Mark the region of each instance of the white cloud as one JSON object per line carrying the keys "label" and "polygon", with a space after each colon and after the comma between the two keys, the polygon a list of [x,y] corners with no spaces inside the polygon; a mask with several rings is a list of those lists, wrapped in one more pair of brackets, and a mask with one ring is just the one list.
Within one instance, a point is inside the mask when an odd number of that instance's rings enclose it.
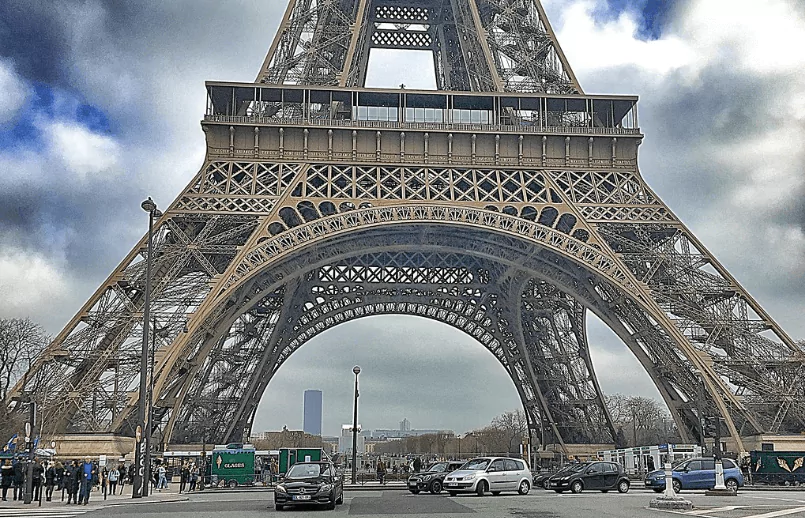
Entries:
{"label": "white cloud", "polygon": [[80,125],[75,123],[57,121],[48,124],[45,128],[45,132],[49,139],[52,153],[61,159],[67,168],[81,178],[100,173],[115,173],[114,169],[118,162],[120,150],[117,142],[110,137],[95,133]]}
{"label": "white cloud", "polygon": [[3,302],[2,317],[25,317],[39,313],[42,308],[65,302],[64,298],[68,293],[65,272],[48,258],[34,253],[26,253],[10,250],[0,253],[0,298]]}
{"label": "white cloud", "polygon": [[9,61],[0,59],[0,92],[3,92],[0,96],[0,125],[13,121],[28,98],[29,92],[25,82],[15,73],[13,65]]}

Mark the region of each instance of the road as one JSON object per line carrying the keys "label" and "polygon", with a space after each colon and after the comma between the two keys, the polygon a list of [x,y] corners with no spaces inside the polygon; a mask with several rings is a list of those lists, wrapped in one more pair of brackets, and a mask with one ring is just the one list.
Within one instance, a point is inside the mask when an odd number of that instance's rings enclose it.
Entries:
{"label": "road", "polygon": [[[648,503],[656,495],[652,492],[632,490],[627,494],[586,492],[579,495],[563,494],[534,490],[527,496],[514,495],[488,496],[480,498],[473,495],[452,497],[444,495],[414,495],[400,490],[378,491],[356,491],[345,492],[345,503],[335,511],[315,510],[298,510],[274,511],[272,494],[263,492],[223,492],[207,491],[189,496],[187,501],[167,503],[144,503],[132,504],[130,500],[100,509],[67,508],[61,505],[38,509],[0,509],[0,518],[15,517],[30,517],[71,518],[79,515],[88,518],[132,517],[145,518],[168,516],[175,518],[219,518],[223,515],[246,518],[272,516],[287,516],[299,518],[331,516],[359,516],[365,518],[407,518],[422,516],[433,518],[459,518],[473,516],[487,518],[603,518],[662,517],[673,518],[673,514],[647,509]],[[684,496],[692,501],[696,507],[694,511],[680,514],[708,518],[805,518],[805,492],[754,492],[746,491],[733,498],[709,497],[700,492],[684,492]]]}

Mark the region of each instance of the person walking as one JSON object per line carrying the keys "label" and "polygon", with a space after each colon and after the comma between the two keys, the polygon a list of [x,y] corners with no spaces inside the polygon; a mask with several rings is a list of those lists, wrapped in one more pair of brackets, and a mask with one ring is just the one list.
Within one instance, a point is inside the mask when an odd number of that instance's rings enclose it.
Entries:
{"label": "person walking", "polygon": [[93,464],[88,457],[86,458],[84,463],[79,466],[80,485],[79,486],[79,504],[87,505],[88,504],[94,478],[97,475]]}
{"label": "person walking", "polygon": [[57,461],[54,467],[55,475],[55,481],[56,489],[61,492],[61,501],[65,500],[64,499],[64,484],[65,468],[61,461]]}
{"label": "person walking", "polygon": [[168,485],[166,477],[166,469],[164,465],[160,464],[157,470],[158,479],[156,489],[160,491],[164,488],[164,489],[168,489]]}
{"label": "person walking", "polygon": [[198,468],[194,461],[190,467],[190,472],[189,491],[191,492],[195,491],[197,483],[198,477]]}
{"label": "person walking", "polygon": [[385,483],[385,475],[386,471],[385,466],[382,460],[378,459],[376,466],[376,472],[378,481],[381,485]]}
{"label": "person walking", "polygon": [[182,493],[186,491],[189,480],[189,468],[187,463],[183,463],[180,469],[180,486],[179,493]]}
{"label": "person walking", "polygon": [[57,476],[55,466],[51,461],[45,471],[45,489],[46,487],[45,498],[47,502],[51,501]]}
{"label": "person walking", "polygon": [[116,494],[117,485],[120,477],[120,473],[117,467],[118,466],[114,466],[111,471],[108,472],[108,490],[109,494],[114,495]]}
{"label": "person walking", "polygon": [[24,486],[25,474],[24,467],[23,463],[18,459],[13,465],[13,500],[23,500],[24,494]]}
{"label": "person walking", "polygon": [[35,458],[34,461],[32,473],[33,501],[40,501],[41,497],[41,493],[43,482],[44,468],[41,462],[38,458]]}
{"label": "person walking", "polygon": [[77,487],[79,478],[78,473],[78,464],[76,460],[68,463],[65,469],[64,480],[63,484],[68,496],[67,504],[77,504]]}
{"label": "person walking", "polygon": [[0,469],[0,474],[2,477],[2,501],[7,501],[7,496],[8,490],[12,485],[13,480],[14,476],[14,468],[11,462],[11,459],[5,459],[4,463]]}

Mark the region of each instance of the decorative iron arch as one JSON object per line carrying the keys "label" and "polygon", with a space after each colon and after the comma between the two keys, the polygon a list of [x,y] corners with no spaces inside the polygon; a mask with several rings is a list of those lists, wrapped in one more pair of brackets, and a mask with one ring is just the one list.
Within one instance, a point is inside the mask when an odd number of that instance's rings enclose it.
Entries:
{"label": "decorative iron arch", "polygon": [[[451,209],[399,207],[394,210],[362,209],[370,223],[364,226],[359,224],[363,219],[357,214],[339,215],[332,218],[348,216],[355,224],[349,225],[335,223],[329,228],[326,221],[316,220],[317,232],[303,226],[287,232],[305,232],[308,238],[297,240],[286,234],[264,239],[249,252],[249,265],[232,274],[228,292],[235,293],[261,272],[269,271],[269,256],[275,265],[287,265],[276,271],[274,282],[261,281],[275,289],[283,285],[288,274],[282,268],[292,272],[299,269],[299,256],[309,249],[321,262],[332,258],[328,254],[337,248],[342,249],[353,236],[380,229],[386,237],[396,240],[410,233],[411,225],[424,225],[430,228],[470,229],[494,237],[490,242],[468,240],[466,235],[456,248],[461,249],[476,243],[486,248],[473,253],[495,257],[501,238],[508,241],[517,258],[507,260],[512,265],[531,268],[530,273],[540,275],[540,268],[551,270],[550,282],[556,282],[555,271],[571,268],[576,271],[562,284],[569,293],[582,287],[591,300],[583,299],[630,347],[655,381],[686,436],[696,433],[690,406],[697,380],[692,371],[687,379],[663,380],[656,368],[661,349],[675,350],[674,333],[667,330],[667,316],[646,310],[645,297],[632,295],[625,290],[624,285],[635,289],[638,285],[627,272],[617,268],[614,261],[592,245],[579,242],[552,229],[539,228],[504,214],[489,214],[464,208],[453,211],[453,224],[443,222]],[[732,407],[736,417],[751,425],[752,417],[738,404]],[[723,386],[719,396],[710,400],[714,410],[722,406]],[[526,263],[543,256],[538,266]],[[327,242],[333,242],[330,251],[325,252]],[[401,232],[394,233],[394,227],[403,228]],[[335,227],[331,235],[324,231]],[[654,343],[647,344],[649,334]],[[293,261],[294,268],[286,268]],[[702,358],[693,357],[691,363]],[[635,328],[638,324],[648,329]],[[228,298],[219,296],[222,302]]]}

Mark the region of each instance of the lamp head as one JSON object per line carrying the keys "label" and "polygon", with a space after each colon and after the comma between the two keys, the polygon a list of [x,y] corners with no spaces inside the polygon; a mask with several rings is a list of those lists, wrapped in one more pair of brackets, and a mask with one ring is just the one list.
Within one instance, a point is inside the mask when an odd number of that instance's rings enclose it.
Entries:
{"label": "lamp head", "polygon": [[156,211],[157,207],[155,203],[150,196],[149,198],[148,196],[147,200],[143,201],[141,204],[142,209],[147,212],[151,212]]}
{"label": "lamp head", "polygon": [[361,369],[358,365],[354,366],[352,370],[353,372],[356,376],[361,372]]}

